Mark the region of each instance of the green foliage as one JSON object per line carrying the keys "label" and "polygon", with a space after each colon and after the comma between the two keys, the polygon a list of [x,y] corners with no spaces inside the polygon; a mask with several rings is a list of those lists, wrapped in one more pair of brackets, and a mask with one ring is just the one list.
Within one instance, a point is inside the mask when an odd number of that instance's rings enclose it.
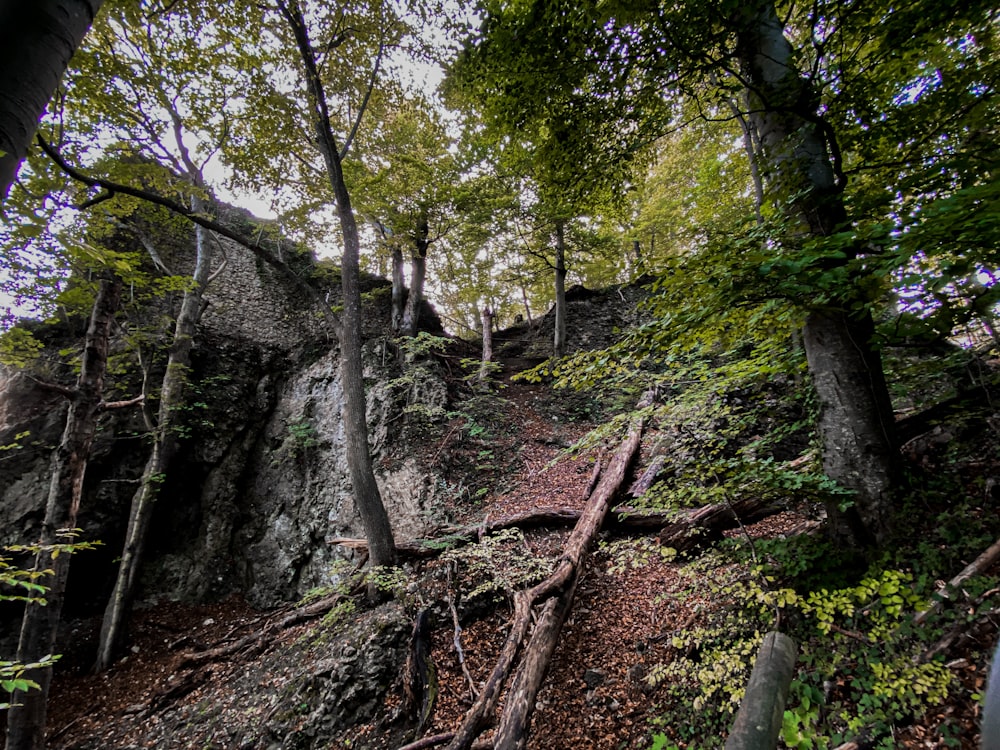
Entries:
{"label": "green foliage", "polygon": [[442,352],[447,350],[451,343],[450,339],[440,336],[435,336],[425,331],[421,331],[412,337],[404,337],[396,340],[396,343],[404,357],[408,361],[428,356],[434,352]]}
{"label": "green foliage", "polygon": [[[25,673],[31,670],[48,668],[52,667],[59,658],[59,655],[49,655],[36,662],[25,664],[20,664],[16,662],[0,660],[0,691],[12,694],[16,691],[26,691],[39,688],[38,683],[25,677]],[[10,704],[6,702],[0,702],[0,710],[10,709]]]}
{"label": "green foliage", "polygon": [[529,551],[523,534],[518,528],[502,530],[485,537],[477,543],[445,552],[441,557],[442,561],[455,565],[458,572],[458,579],[464,587],[463,596],[467,600],[483,596],[495,598],[512,597],[515,591],[538,582],[551,572],[555,561],[537,557]]}
{"label": "green foliage", "polygon": [[30,431],[23,431],[16,434],[11,442],[6,444],[0,445],[0,461],[11,456],[3,456],[2,453],[22,450],[24,446],[21,441],[30,436]]}
{"label": "green foliage", "polygon": [[36,339],[30,331],[20,327],[16,327],[0,333],[0,364],[20,368],[28,367],[41,353],[44,348],[44,344]]}
{"label": "green foliage", "polygon": [[[43,581],[55,573],[50,569],[39,569],[25,570],[12,565],[11,558],[0,555],[0,601],[17,601],[43,607],[47,604],[44,594],[49,590]],[[38,683],[24,676],[30,670],[50,668],[60,657],[56,655],[48,655],[37,661],[26,664],[0,659],[0,691],[12,694],[16,691],[25,691],[39,688]],[[80,529],[63,529],[57,535],[67,541],[46,545],[12,545],[1,548],[4,552],[36,555],[45,554],[54,560],[61,554],[72,554],[99,546],[100,542],[90,542],[76,541]],[[0,711],[10,707],[9,703],[0,701]]]}
{"label": "green foliage", "polygon": [[409,577],[407,572],[400,567],[380,566],[370,569],[365,575],[365,582],[374,586],[376,590],[385,594],[390,594],[402,602],[405,597],[405,592]]}
{"label": "green foliage", "polygon": [[304,417],[288,422],[288,436],[286,443],[293,456],[298,457],[303,455],[321,443],[314,425],[309,419]]}
{"label": "green foliage", "polygon": [[627,539],[612,541],[598,541],[598,553],[609,558],[608,573],[612,575],[619,575],[629,569],[637,569],[645,566],[653,559],[658,558],[671,562],[676,556],[676,549],[661,546],[653,539],[644,537],[636,539]]}
{"label": "green foliage", "polygon": [[[756,543],[758,556],[769,559],[765,566],[746,570],[746,558],[733,567],[723,549],[687,564],[678,574],[690,584],[679,596],[697,601],[708,599],[719,606],[698,616],[698,624],[674,633],[670,644],[676,649],[670,661],[652,667],[647,676],[651,685],[665,685],[671,697],[670,708],[656,723],[672,728],[660,742],[696,740],[707,748],[722,744],[714,736],[726,732],[741,695],[762,634],[781,622],[781,629],[799,642],[800,652],[782,727],[783,743],[794,748],[831,748],[863,735],[879,747],[893,747],[892,729],[947,701],[956,684],[950,670],[940,659],[925,659],[923,654],[951,624],[939,624],[934,616],[919,629],[912,625],[913,614],[927,607],[927,589],[934,581],[894,567],[875,566],[854,582],[821,586],[823,566],[797,560],[799,551],[816,560],[830,550],[823,541],[813,548],[803,540],[797,544]],[[968,583],[973,601],[996,584],[994,578]],[[799,590],[789,587],[785,572],[794,575]],[[844,580],[843,572],[834,571],[826,580]],[[946,621],[965,616],[958,612],[942,616]]]}

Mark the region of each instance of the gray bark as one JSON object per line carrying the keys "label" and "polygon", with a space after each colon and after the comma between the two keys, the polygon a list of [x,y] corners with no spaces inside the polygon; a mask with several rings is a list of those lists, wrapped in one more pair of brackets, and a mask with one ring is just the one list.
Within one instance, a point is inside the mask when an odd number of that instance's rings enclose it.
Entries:
{"label": "gray bark", "polygon": [[[848,287],[834,303],[810,313],[802,337],[820,408],[819,432],[823,444],[823,471],[853,494],[846,513],[835,500],[828,501],[829,532],[836,541],[855,547],[865,547],[883,540],[888,530],[890,492],[896,481],[898,463],[889,398],[879,354],[872,346],[873,323],[860,291]],[[739,32],[738,53],[749,94],[749,124],[759,140],[764,178],[783,199],[791,199],[803,232],[818,237],[833,234],[845,224],[847,217],[828,142],[817,115],[817,95],[809,81],[800,76],[772,0],[757,3]]]}
{"label": "gray bark", "polygon": [[[51,569],[54,574],[39,581],[48,587],[46,605],[28,603],[25,607],[16,660],[23,664],[37,662],[54,651],[71,558],[70,554],[52,555],[50,546],[66,542],[59,531],[76,528],[85,472],[99,416],[107,359],[110,328],[120,301],[121,286],[118,280],[101,282],[87,331],[80,374],[74,391],[61,441],[52,458],[51,478],[41,536],[38,543],[42,548],[36,556],[35,570]],[[8,728],[5,750],[39,750],[45,747],[46,705],[53,671],[49,668],[28,670],[25,677],[38,683],[41,689],[14,693],[7,718]]]}
{"label": "gray bark", "polygon": [[104,0],[0,0],[0,204],[5,200],[47,104],[54,93],[73,53],[81,42]]}
{"label": "gray bark", "polygon": [[297,2],[278,0],[278,7],[294,36],[304,67],[312,121],[317,145],[323,157],[334,198],[343,240],[343,253],[341,266],[343,310],[339,332],[342,381],[344,390],[343,417],[345,432],[345,451],[354,494],[354,501],[368,540],[370,560],[373,566],[395,565],[395,545],[392,531],[374,475],[368,441],[362,361],[360,272],[359,262],[360,242],[349,192],[344,177],[340,154],[333,133],[325,92],[304,18]]}
{"label": "gray bark", "polygon": [[391,328],[394,333],[399,333],[402,327],[406,297],[403,267],[403,257],[401,248],[394,243],[391,252],[392,271],[391,306]]}
{"label": "gray bark", "polygon": [[[120,645],[124,621],[131,606],[149,527],[160,489],[180,442],[176,424],[187,399],[192,348],[197,325],[201,317],[203,293],[210,280],[213,244],[206,228],[196,225],[196,263],[190,288],[185,292],[175,324],[175,331],[161,388],[160,401],[152,451],[145,467],[140,486],[132,501],[124,548],[115,585],[103,618],[95,670],[102,671],[110,666]],[[202,199],[195,198],[191,209],[200,212],[205,209]]]}
{"label": "gray bark", "polygon": [[426,275],[426,259],[429,246],[429,225],[426,213],[422,213],[418,221],[411,260],[411,274],[410,285],[400,331],[403,336],[415,336],[418,331],[420,307],[422,301]]}
{"label": "gray bark", "polygon": [[773,750],[776,746],[781,729],[784,710],[796,660],[797,646],[793,640],[780,632],[772,631],[767,634],[758,653],[744,697],[725,746],[726,750]]}
{"label": "gray bark", "polygon": [[564,357],[566,353],[566,309],[565,282],[567,273],[565,262],[565,223],[562,219],[556,221],[554,285],[555,293],[555,314],[553,350],[553,356],[558,359]]}
{"label": "gray bark", "polygon": [[493,346],[492,331],[494,315],[488,304],[482,311],[482,351],[481,366],[478,378],[480,383],[484,383],[488,380],[489,374],[489,363],[491,363],[493,354]]}

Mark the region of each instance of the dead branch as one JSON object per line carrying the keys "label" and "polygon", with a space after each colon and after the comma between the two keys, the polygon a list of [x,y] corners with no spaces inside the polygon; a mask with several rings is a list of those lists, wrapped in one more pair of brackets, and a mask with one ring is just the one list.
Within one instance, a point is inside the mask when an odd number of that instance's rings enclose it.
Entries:
{"label": "dead branch", "polygon": [[337,604],[347,598],[344,594],[334,594],[294,610],[280,620],[272,621],[262,629],[235,641],[202,651],[189,653],[184,656],[176,668],[178,670],[224,659],[238,653],[256,654],[263,650],[266,644],[274,641],[273,637],[277,632],[326,614]]}
{"label": "dead branch", "polygon": [[538,635],[529,646],[521,672],[524,676],[515,687],[521,696],[518,710],[507,714],[505,724],[526,730],[529,725],[534,701],[527,699],[544,677],[550,655],[561,629],[562,621],[572,604],[572,592],[586,553],[609,512],[611,500],[620,489],[638,448],[645,420],[640,417],[635,420],[589,500],[566,544],[561,558],[550,576],[532,588],[517,592],[514,597],[514,614],[510,630],[499,657],[476,702],[466,715],[447,750],[468,750],[493,714],[527,635],[536,606],[555,596],[562,600],[545,606],[540,623],[536,628]]}
{"label": "dead branch", "polygon": [[964,569],[935,594],[934,600],[928,608],[914,616],[914,625],[921,625],[931,615],[939,611],[943,606],[945,601],[950,599],[954,591],[969,578],[981,574],[987,570],[1000,559],[1000,537],[974,561]]}
{"label": "dead branch", "polygon": [[407,715],[416,716],[417,733],[421,732],[433,712],[437,689],[434,665],[430,653],[430,618],[428,608],[420,609],[415,619],[408,658],[405,669],[406,677],[404,684],[404,711]]}
{"label": "dead branch", "polygon": [[474,703],[478,695],[475,682],[468,668],[465,658],[461,640],[462,629],[459,619],[452,587],[452,567],[449,565],[448,576],[448,587],[447,600],[453,623],[453,643],[458,661],[468,684],[470,700]]}
{"label": "dead branch", "polygon": [[674,548],[679,552],[690,550],[708,541],[714,541],[721,538],[722,531],[739,526],[742,523],[750,523],[776,513],[782,509],[769,501],[753,497],[749,497],[730,503],[721,503],[685,511],[662,529],[658,538],[661,545]]}
{"label": "dead branch", "polygon": [[632,498],[636,498],[640,497],[647,492],[657,479],[662,472],[666,460],[665,456],[661,455],[654,458],[650,465],[645,471],[629,488],[628,493]]}
{"label": "dead branch", "polygon": [[102,411],[114,410],[142,404],[145,398],[144,393],[132,398],[132,399],[110,402],[102,402],[98,408]]}

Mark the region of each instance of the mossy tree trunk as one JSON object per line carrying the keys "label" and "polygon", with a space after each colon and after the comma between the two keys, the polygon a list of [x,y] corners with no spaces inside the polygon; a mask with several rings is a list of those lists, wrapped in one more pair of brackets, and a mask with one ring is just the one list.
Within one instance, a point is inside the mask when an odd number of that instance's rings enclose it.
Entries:
{"label": "mossy tree trunk", "polygon": [[[179,423],[183,416],[190,389],[191,355],[197,326],[203,310],[203,293],[210,280],[213,255],[213,242],[206,228],[195,226],[196,260],[190,287],[185,291],[175,323],[175,330],[161,387],[157,421],[153,431],[153,445],[142,476],[140,486],[132,500],[125,541],[115,585],[104,614],[100,635],[95,671],[103,671],[110,666],[121,644],[125,619],[131,607],[150,524],[165,478],[180,444]],[[201,212],[206,209],[205,201],[194,197],[191,209]]]}
{"label": "mossy tree trunk", "polygon": [[[856,284],[849,284],[833,301],[810,310],[802,333],[808,364],[820,409],[819,427],[824,472],[852,494],[847,508],[835,500],[828,501],[829,532],[837,542],[854,547],[867,547],[882,541],[888,532],[892,490],[896,483],[899,459],[894,437],[892,412],[880,357],[873,345],[874,328],[868,302]],[[833,157],[838,148],[832,132],[823,123],[817,109],[818,96],[811,82],[796,67],[793,52],[772,0],[762,0],[745,13],[738,37],[738,54],[749,97],[749,123],[759,139],[759,165],[772,193],[787,204],[805,236],[824,237],[842,230],[847,224],[842,181],[838,179]]]}

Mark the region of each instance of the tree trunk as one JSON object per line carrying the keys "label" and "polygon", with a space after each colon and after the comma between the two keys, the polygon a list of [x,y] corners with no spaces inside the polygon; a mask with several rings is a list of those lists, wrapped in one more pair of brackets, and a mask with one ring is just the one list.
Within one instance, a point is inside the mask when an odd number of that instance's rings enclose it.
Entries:
{"label": "tree trunk", "polygon": [[[812,311],[802,333],[808,364],[820,406],[819,431],[822,443],[824,472],[851,493],[851,504],[845,513],[834,499],[827,503],[829,530],[835,541],[855,547],[867,547],[884,539],[891,508],[889,494],[897,479],[898,459],[889,399],[879,354],[872,346],[873,322],[858,288],[846,288],[832,305]],[[804,232],[819,238],[840,230],[848,219],[828,146],[829,133],[823,131],[817,112],[818,95],[795,67],[792,48],[785,36],[772,0],[762,0],[739,31],[738,54],[748,86],[750,125],[759,140],[765,177],[781,200],[789,200]]]}
{"label": "tree trunk", "polygon": [[398,334],[402,328],[407,294],[405,286],[402,249],[394,242],[391,249],[392,274],[391,301],[391,326],[393,333]]}
{"label": "tree trunk", "polygon": [[480,384],[485,383],[489,377],[489,365],[492,361],[493,350],[492,341],[493,313],[488,305],[482,310],[482,351],[481,366],[478,378]]}
{"label": "tree trunk", "polygon": [[[152,451],[144,470],[140,486],[133,498],[125,542],[115,586],[105,611],[100,636],[95,671],[102,671],[110,666],[120,645],[124,620],[130,608],[151,520],[160,489],[180,442],[176,423],[187,400],[193,340],[202,311],[202,297],[211,274],[213,244],[207,229],[196,225],[196,262],[191,287],[185,292],[175,326],[175,331],[161,388],[159,408]],[[201,200],[195,199],[193,209],[197,211],[205,210]]]}
{"label": "tree trunk", "polygon": [[794,640],[779,632],[773,630],[765,636],[756,660],[741,704],[725,746],[726,750],[772,750],[776,747],[782,726],[784,710],[797,656],[797,646]]}
{"label": "tree trunk", "polygon": [[[61,441],[52,458],[50,484],[40,543],[42,548],[36,556],[35,571],[53,570],[52,577],[39,581],[48,585],[47,606],[29,602],[25,607],[16,660],[23,664],[36,662],[54,651],[71,558],[70,554],[52,554],[50,546],[66,542],[59,533],[76,527],[84,477],[99,414],[108,353],[108,342],[111,325],[120,301],[121,283],[116,279],[102,281],[94,305],[86,337],[81,369],[71,403]],[[7,750],[39,750],[45,746],[46,705],[52,673],[51,668],[29,670],[25,677],[38,683],[41,689],[14,693],[8,713]]]}
{"label": "tree trunk", "polygon": [[0,204],[5,200],[47,104],[54,93],[67,67],[70,58],[85,36],[104,0],[0,0]]}
{"label": "tree trunk", "polygon": [[360,280],[360,243],[349,192],[344,179],[341,159],[333,133],[325,92],[304,18],[297,1],[278,0],[278,7],[293,33],[304,66],[312,119],[318,147],[323,157],[335,201],[343,242],[343,253],[341,266],[343,310],[339,335],[344,402],[342,411],[345,433],[345,451],[354,494],[354,501],[368,540],[370,560],[373,566],[395,565],[395,547],[392,529],[375,480],[369,447],[363,377]]}
{"label": "tree trunk", "polygon": [[556,226],[554,285],[555,295],[555,326],[553,346],[553,356],[558,360],[566,355],[566,308],[565,285],[566,276],[565,253],[565,239],[564,234],[565,224],[564,220],[556,220]]}
{"label": "tree trunk", "polygon": [[427,216],[425,211],[418,220],[417,233],[414,242],[414,249],[411,259],[411,269],[410,288],[407,298],[400,333],[404,336],[411,337],[416,335],[419,323],[420,306],[423,300],[423,292],[426,274],[426,260],[429,244],[429,225]]}
{"label": "tree trunk", "polygon": [[525,313],[529,328],[533,326],[533,321],[528,297],[526,289],[522,281],[519,285],[522,296],[522,301],[525,309]]}

